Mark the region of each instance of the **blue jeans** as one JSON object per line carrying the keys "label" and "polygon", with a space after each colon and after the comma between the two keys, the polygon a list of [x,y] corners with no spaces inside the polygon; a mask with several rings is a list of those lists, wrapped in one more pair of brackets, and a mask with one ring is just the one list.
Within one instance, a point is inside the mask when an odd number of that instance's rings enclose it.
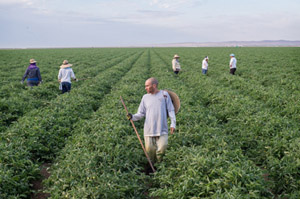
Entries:
{"label": "blue jeans", "polygon": [[206,72],[209,70],[203,69],[202,68],[202,72],[204,75],[208,73]]}
{"label": "blue jeans", "polygon": [[62,85],[62,93],[69,92],[70,92],[71,88],[71,83],[67,82],[63,82],[61,83]]}

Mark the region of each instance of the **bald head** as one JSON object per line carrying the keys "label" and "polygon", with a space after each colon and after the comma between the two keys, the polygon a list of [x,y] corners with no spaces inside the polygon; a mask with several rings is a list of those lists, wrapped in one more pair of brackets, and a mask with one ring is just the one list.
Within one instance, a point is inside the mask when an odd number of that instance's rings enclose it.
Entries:
{"label": "bald head", "polygon": [[158,92],[157,86],[158,88],[158,82],[155,78],[151,77],[152,78],[147,79],[145,83],[145,89],[147,92],[148,93],[154,94]]}
{"label": "bald head", "polygon": [[158,83],[158,81],[153,77],[150,78],[145,81],[149,81],[150,84],[151,82],[152,86],[154,83],[157,87]]}

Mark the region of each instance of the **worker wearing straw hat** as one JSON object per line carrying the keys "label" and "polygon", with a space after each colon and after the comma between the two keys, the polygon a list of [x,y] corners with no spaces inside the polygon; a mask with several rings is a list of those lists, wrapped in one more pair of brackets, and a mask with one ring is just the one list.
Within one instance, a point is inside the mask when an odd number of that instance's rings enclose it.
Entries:
{"label": "worker wearing straw hat", "polygon": [[42,79],[39,68],[36,65],[36,60],[34,59],[30,59],[30,64],[26,70],[24,75],[23,76],[21,83],[23,84],[23,83],[26,77],[27,79],[27,85],[31,87],[34,86],[38,86],[42,81]]}
{"label": "worker wearing straw hat", "polygon": [[180,56],[179,56],[176,54],[175,54],[172,60],[172,68],[175,74],[178,74],[181,69],[179,61]]}
{"label": "worker wearing straw hat", "polygon": [[236,65],[237,61],[234,54],[230,54],[230,58],[231,57],[229,65],[230,69],[230,74],[234,75],[236,70]]}
{"label": "worker wearing straw hat", "polygon": [[61,64],[58,76],[58,80],[60,83],[60,88],[62,91],[62,93],[69,92],[70,92],[71,88],[71,78],[75,80],[76,80],[75,74],[74,73],[71,67],[72,65],[73,64],[68,64],[70,63],[66,60],[64,60],[62,66]]}
{"label": "worker wearing straw hat", "polygon": [[145,147],[146,151],[150,158],[152,162],[160,162],[164,153],[165,153],[168,143],[168,124],[167,119],[169,115],[171,122],[170,129],[170,133],[173,134],[175,130],[176,126],[176,122],[175,111],[179,109],[179,99],[173,104],[170,96],[168,92],[163,90],[158,90],[158,81],[154,78],[149,78],[145,83],[145,90],[148,92],[143,97],[139,106],[137,113],[133,115],[129,112],[127,116],[129,120],[137,121],[145,117],[144,130],[144,135]]}

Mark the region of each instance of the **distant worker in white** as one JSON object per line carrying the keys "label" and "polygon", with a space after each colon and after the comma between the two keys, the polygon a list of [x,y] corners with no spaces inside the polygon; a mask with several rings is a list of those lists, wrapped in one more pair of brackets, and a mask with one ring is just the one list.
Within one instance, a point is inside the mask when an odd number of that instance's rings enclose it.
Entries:
{"label": "distant worker in white", "polygon": [[234,75],[236,70],[236,65],[237,61],[234,54],[230,54],[230,58],[231,57],[229,65],[230,69],[230,74]]}
{"label": "distant worker in white", "polygon": [[202,72],[205,76],[207,74],[208,68],[208,61],[209,59],[207,55],[203,60],[202,63]]}
{"label": "distant worker in white", "polygon": [[61,64],[58,76],[58,80],[60,83],[60,87],[62,91],[62,93],[69,92],[70,92],[71,88],[71,78],[77,81],[74,73],[71,67],[72,65],[73,64],[69,64],[67,60],[64,60],[62,66]]}
{"label": "distant worker in white", "polygon": [[179,61],[180,56],[179,56],[176,54],[175,54],[172,60],[172,68],[175,74],[178,74],[181,69],[181,67]]}

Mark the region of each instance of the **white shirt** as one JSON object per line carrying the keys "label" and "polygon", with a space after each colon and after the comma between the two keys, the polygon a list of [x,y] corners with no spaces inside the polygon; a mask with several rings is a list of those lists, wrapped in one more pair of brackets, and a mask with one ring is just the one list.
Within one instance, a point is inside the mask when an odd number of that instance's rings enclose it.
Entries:
{"label": "white shirt", "polygon": [[230,60],[230,64],[229,62],[230,68],[236,68],[236,65],[237,61],[235,57],[232,57]]}
{"label": "white shirt", "polygon": [[203,69],[207,70],[208,68],[208,61],[207,63],[206,58],[204,58],[204,60],[202,62],[202,69]]}
{"label": "white shirt", "polygon": [[181,69],[180,65],[179,60],[174,58],[172,61],[172,65],[173,71],[180,71]]}
{"label": "white shirt", "polygon": [[[163,135],[168,134],[167,109],[168,110],[169,118],[171,119],[171,123],[170,127],[176,128],[176,121],[174,107],[171,101],[171,99],[168,93],[168,92],[160,90],[158,93],[154,94],[145,94],[142,99],[138,109],[137,113],[133,115],[132,119],[133,121],[137,121],[145,117],[144,130],[144,136],[159,136]],[[165,94],[167,97],[166,99],[164,96]]]}
{"label": "white shirt", "polygon": [[75,75],[72,69],[73,68],[68,67],[70,68],[64,68],[59,70],[58,79],[62,81],[60,82],[67,82],[71,83],[71,78],[76,79]]}

